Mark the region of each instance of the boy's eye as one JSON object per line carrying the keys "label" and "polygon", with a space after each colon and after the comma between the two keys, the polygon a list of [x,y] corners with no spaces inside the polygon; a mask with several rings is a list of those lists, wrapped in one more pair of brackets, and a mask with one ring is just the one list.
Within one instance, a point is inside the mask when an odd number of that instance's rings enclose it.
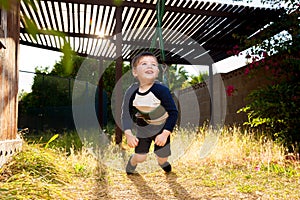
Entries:
{"label": "boy's eye", "polygon": [[156,66],[157,68],[157,64],[155,63],[151,63],[143,62],[139,65],[142,66],[144,66],[145,67],[149,65],[150,66],[155,68]]}

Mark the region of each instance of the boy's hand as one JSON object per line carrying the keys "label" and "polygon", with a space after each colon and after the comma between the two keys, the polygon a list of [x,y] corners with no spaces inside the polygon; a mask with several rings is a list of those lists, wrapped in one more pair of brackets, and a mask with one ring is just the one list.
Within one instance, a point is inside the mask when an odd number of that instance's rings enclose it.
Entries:
{"label": "boy's hand", "polygon": [[138,138],[137,138],[133,135],[132,135],[131,131],[125,131],[125,135],[127,140],[127,143],[129,147],[133,148],[137,146],[139,141]]}
{"label": "boy's hand", "polygon": [[166,130],[164,130],[161,134],[157,135],[155,139],[155,144],[159,146],[164,146],[166,143],[168,137],[171,133],[170,131]]}

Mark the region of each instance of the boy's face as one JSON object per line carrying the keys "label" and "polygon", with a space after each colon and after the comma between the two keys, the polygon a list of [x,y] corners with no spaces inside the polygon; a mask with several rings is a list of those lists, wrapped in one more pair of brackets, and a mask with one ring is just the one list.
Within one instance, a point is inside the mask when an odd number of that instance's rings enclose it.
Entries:
{"label": "boy's face", "polygon": [[140,58],[136,64],[135,68],[134,66],[132,72],[134,76],[135,77],[141,82],[145,82],[154,81],[158,76],[159,72],[158,63],[156,57],[150,56],[144,56]]}

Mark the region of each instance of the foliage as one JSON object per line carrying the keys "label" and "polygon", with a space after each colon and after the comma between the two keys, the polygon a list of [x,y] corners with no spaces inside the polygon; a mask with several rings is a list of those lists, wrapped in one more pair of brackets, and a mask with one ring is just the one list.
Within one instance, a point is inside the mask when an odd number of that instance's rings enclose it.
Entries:
{"label": "foliage", "polygon": [[34,79],[31,92],[23,95],[22,100],[21,98],[22,110],[23,112],[27,112],[30,107],[41,108],[47,106],[62,106],[71,105],[71,90],[70,92],[71,84],[70,79],[66,79],[58,76],[51,75],[48,73],[43,73],[36,67],[36,75]]}
{"label": "foliage", "polygon": [[[173,65],[171,65],[168,69],[168,71],[164,73],[167,73],[168,86],[171,91],[173,91],[181,89],[184,83],[188,78],[188,73],[184,68],[183,66]],[[163,79],[164,69],[162,68],[160,73],[161,77],[162,81]]]}
{"label": "foliage", "polygon": [[54,133],[53,131],[46,131],[41,134],[33,133],[28,133],[24,135],[24,140],[29,144],[40,144],[42,147],[55,149],[59,149],[69,154],[71,153],[71,150],[75,151],[79,151],[83,148],[83,143],[80,138],[77,132],[75,131],[66,131],[58,133]]}
{"label": "foliage", "polygon": [[[82,57],[74,55],[70,58],[73,64],[71,72],[67,73],[65,71],[65,66],[66,54],[54,65],[53,70],[49,72],[49,68],[36,67],[36,75],[32,87],[32,92],[27,94],[23,94],[21,100],[22,108],[22,112],[27,112],[29,108],[34,107],[41,108],[47,106],[64,106],[71,105],[72,88],[73,88],[74,79],[87,81],[93,85],[97,86],[99,82],[100,71],[99,66],[99,61],[95,59]],[[115,87],[116,73],[116,66],[114,61],[103,61],[102,65],[105,70],[100,78],[103,82],[103,87],[107,95],[108,104],[111,105],[112,95]],[[169,68],[167,74],[171,89],[180,89],[188,77],[187,73],[183,67],[178,67],[175,65]],[[122,81],[123,92],[127,89],[130,84],[134,82],[134,79],[130,71],[131,66],[123,62],[122,73],[123,74]],[[109,121],[113,120],[110,106],[108,107]],[[83,72],[78,73],[79,70],[88,70]],[[81,69],[82,65],[88,66]],[[162,71],[159,76],[162,76]]]}
{"label": "foliage", "polygon": [[208,79],[208,74],[207,72],[205,73],[198,72],[200,73],[196,76],[194,75],[191,76],[191,80],[190,80],[187,82],[191,85],[195,85],[195,84],[203,82]]}
{"label": "foliage", "polygon": [[[31,92],[22,94],[22,98],[20,102],[20,106],[19,110],[24,113],[33,113],[32,108],[43,108],[49,106],[54,107],[67,106],[71,106],[72,100],[72,91],[75,78],[79,80],[87,81],[96,87],[99,83],[100,69],[98,60],[90,58],[84,58],[79,56],[73,55],[69,58],[69,56],[63,55],[60,61],[58,61],[50,72],[48,68],[36,67],[36,75],[34,79]],[[115,62],[104,61],[103,66],[105,70],[102,76],[103,87],[108,97],[108,105],[112,104],[110,102],[115,84]],[[65,71],[65,58],[71,59],[73,64],[71,72],[67,73]],[[123,74],[130,70],[130,66],[124,65],[122,68]],[[111,107],[108,107],[108,117],[111,122],[112,119]],[[128,79],[122,79],[126,82],[131,81]],[[78,73],[79,69],[82,72]],[[83,65],[88,67],[82,67]]]}
{"label": "foliage", "polygon": [[[111,62],[107,61],[104,65],[105,66],[107,66],[104,71],[102,81],[103,79],[103,87],[107,95],[108,99],[108,108],[107,106],[108,114],[108,122],[113,123],[114,125],[113,112],[111,105],[114,105],[113,99],[114,99],[112,95],[116,85],[116,62]],[[122,69],[122,73],[123,75],[121,80],[122,89],[125,90],[126,90],[128,86],[132,83],[133,83],[133,77],[130,72],[130,65],[125,65],[127,64],[123,63]]]}
{"label": "foliage", "polygon": [[189,87],[191,87],[193,85],[204,82],[208,79],[208,74],[207,72],[203,73],[202,74],[200,71],[198,75],[194,75],[188,76],[186,80],[182,83],[181,88],[182,89]]}
{"label": "foliage", "polygon": [[[111,96],[115,87],[116,77],[116,63],[114,62],[106,62],[108,63],[104,65],[108,65],[103,74],[103,84],[105,89],[108,94],[109,99],[111,99],[112,96]],[[128,88],[127,87],[132,83],[133,83],[133,76],[131,76],[131,71],[130,73],[131,68],[130,65],[123,63],[122,70],[122,75],[126,74],[127,75],[126,78],[122,77],[122,86],[125,87],[123,90]]]}
{"label": "foliage", "polygon": [[[242,41],[245,47],[251,47],[246,56],[249,61],[248,65],[245,70],[245,74],[253,77],[256,73],[260,73],[265,70],[266,78],[270,81],[271,85],[265,85],[258,89],[251,92],[248,97],[250,103],[239,111],[247,112],[248,118],[248,122],[244,123],[254,127],[262,127],[270,130],[273,138],[284,143],[288,148],[300,142],[299,132],[300,128],[299,109],[300,105],[299,103],[300,93],[299,82],[300,60],[300,42],[299,38],[300,34],[299,19],[299,2],[291,0],[290,1],[262,1],[265,3],[271,3],[274,8],[281,8],[282,13],[279,19],[270,24],[256,36],[246,39],[246,36],[235,36]],[[282,4],[287,5],[283,11]]]}
{"label": "foliage", "polygon": [[45,148],[48,148],[50,143],[54,141],[55,139],[59,137],[59,134],[54,134],[56,135],[52,136],[45,146]]}
{"label": "foliage", "polygon": [[52,75],[56,75],[61,77],[76,78],[76,75],[79,69],[85,58],[79,56],[75,56],[75,55],[68,59],[71,59],[73,64],[72,68],[73,70],[69,73],[65,73],[65,69],[64,71],[65,66],[64,66],[66,62],[67,58],[64,54],[61,58],[61,60],[55,63],[54,67],[53,65],[53,70],[48,74]]}
{"label": "foliage", "polygon": [[288,82],[280,82],[282,83],[267,86],[262,89],[256,90],[251,93],[248,97],[252,102],[240,110],[248,113],[248,122],[244,123],[254,127],[259,127],[262,125],[268,129],[272,132],[273,138],[281,142],[284,142],[287,146],[292,144],[296,141],[300,141],[299,131],[300,129],[299,116],[298,118],[300,112],[299,101],[296,96],[295,91],[299,91],[300,87]]}

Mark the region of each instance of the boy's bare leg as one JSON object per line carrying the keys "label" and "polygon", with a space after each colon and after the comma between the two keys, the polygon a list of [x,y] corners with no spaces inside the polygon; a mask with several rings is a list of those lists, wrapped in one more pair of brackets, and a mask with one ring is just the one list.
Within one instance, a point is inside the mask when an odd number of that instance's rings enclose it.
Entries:
{"label": "boy's bare leg", "polygon": [[131,159],[131,165],[134,166],[135,166],[139,163],[141,163],[145,161],[147,157],[147,154],[139,154],[135,153],[135,155],[134,153]]}
{"label": "boy's bare leg", "polygon": [[126,173],[129,174],[133,174],[137,166],[137,164],[145,161],[147,157],[147,154],[133,154],[129,159],[127,164],[126,167]]}
{"label": "boy's bare leg", "polygon": [[165,158],[159,157],[157,155],[157,160],[160,167],[167,173],[171,172],[172,168],[170,164],[167,160],[168,160],[168,157],[163,157]]}
{"label": "boy's bare leg", "polygon": [[168,161],[168,157],[164,157],[164,158],[156,156],[157,158],[158,164],[161,165],[162,165]]}

